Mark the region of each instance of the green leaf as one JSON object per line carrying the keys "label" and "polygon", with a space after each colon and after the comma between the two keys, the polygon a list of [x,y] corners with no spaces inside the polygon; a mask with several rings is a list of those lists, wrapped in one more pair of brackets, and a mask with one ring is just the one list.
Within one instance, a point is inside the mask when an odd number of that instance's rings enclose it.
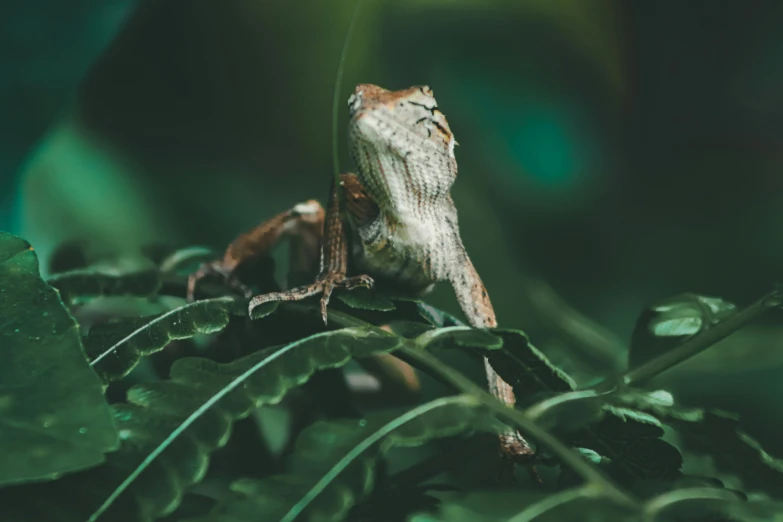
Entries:
{"label": "green leaf", "polygon": [[226,327],[232,315],[244,315],[246,300],[229,297],[222,297],[194,302],[155,316],[119,320],[93,326],[84,341],[86,351],[91,360],[91,364],[106,383],[120,379],[129,373],[138,363],[142,357],[160,351],[172,341],[190,338],[198,334],[208,334],[217,332]]}
{"label": "green leaf", "polygon": [[579,391],[565,392],[543,400],[529,407],[525,412],[528,416],[544,429],[551,430],[556,429],[561,432],[567,432],[599,421],[605,413],[603,408],[607,400],[600,394],[592,390],[581,390]]}
{"label": "green leaf", "polygon": [[[678,476],[683,460],[676,448],[661,439],[664,432],[660,422],[651,415],[628,408],[612,407],[606,396],[591,392],[573,392],[574,382],[567,374],[549,362],[547,358],[532,345],[522,331],[503,329],[481,330],[455,327],[430,331],[420,337],[432,336],[435,340],[445,332],[454,331],[453,335],[441,337],[448,346],[468,347],[486,355],[492,365],[502,378],[513,386],[518,406],[525,406],[537,398],[544,401],[528,410],[548,428],[553,428],[556,433],[568,436],[567,440],[576,446],[589,449],[614,461],[626,477],[641,478]],[[475,337],[482,334],[500,337],[501,345]],[[439,346],[438,342],[430,342],[430,347]]]}
{"label": "green leaf", "polygon": [[414,305],[419,316],[432,325],[439,328],[443,327],[458,326],[465,326],[465,323],[460,320],[455,316],[421,301],[419,300],[413,300],[399,299],[400,302],[407,302]]}
{"label": "green leaf", "polygon": [[490,330],[476,329],[466,326],[455,326],[451,327],[439,328],[426,331],[416,338],[415,342],[425,348],[429,349],[450,348],[466,348],[481,351],[500,350],[504,345],[503,340]]}
{"label": "green leaf", "polygon": [[161,285],[160,273],[157,268],[152,268],[124,274],[113,274],[102,272],[92,268],[74,270],[54,275],[48,279],[48,283],[59,290],[63,300],[67,302],[76,302],[88,298],[115,296],[151,297],[157,293]]}
{"label": "green leaf", "polygon": [[233,421],[247,416],[258,406],[278,403],[289,390],[304,383],[318,370],[343,366],[353,358],[391,351],[399,346],[399,338],[389,335],[381,335],[362,329],[345,329],[318,334],[280,347],[271,348],[223,365],[202,358],[182,358],[171,367],[171,380],[134,386],[128,393],[129,404],[115,405],[115,412],[123,443],[121,449],[108,457],[106,465],[64,479],[47,488],[8,491],[6,496],[0,495],[0,505],[13,505],[14,499],[32,495],[47,499],[46,503],[27,507],[21,522],[50,520],[55,512],[58,522],[83,522],[102,505],[108,509],[99,520],[124,521],[146,521],[171,513],[178,504],[186,487],[203,479],[211,453],[228,441]]}
{"label": "green leaf", "polygon": [[359,287],[349,291],[343,291],[336,294],[338,299],[347,305],[353,308],[377,311],[391,311],[395,310],[395,306],[393,302],[373,289],[369,289],[364,287]]}
{"label": "green leaf", "polygon": [[659,301],[646,309],[638,319],[632,337],[629,353],[629,366],[635,367],[667,351],[700,332],[705,330],[737,311],[736,305],[722,299],[689,293],[685,293]]}
{"label": "green leaf", "polygon": [[160,263],[160,271],[164,273],[169,273],[183,276],[187,276],[199,269],[202,264],[212,261],[218,257],[218,253],[211,249],[204,247],[189,247],[175,251],[164,258]]}
{"label": "green leaf", "polygon": [[90,368],[84,353],[77,325],[60,300],[56,291],[41,279],[36,255],[28,243],[12,235],[0,233],[0,485],[52,479],[62,474],[95,466],[104,461],[104,453],[117,449],[119,442],[117,430],[102,392],[99,379]]}
{"label": "green leaf", "polygon": [[[435,327],[465,326],[465,323],[454,316],[444,311],[425,303],[417,298],[398,295],[383,295],[375,289],[360,287],[347,292],[343,291],[336,294],[337,298],[342,302],[355,310],[361,310],[377,312],[395,312],[388,316],[394,320],[421,321],[422,319],[427,323]],[[368,320],[377,319],[383,316],[368,316]]]}
{"label": "green leaf", "polygon": [[278,308],[280,304],[280,301],[269,301],[271,302],[264,303],[254,308],[250,316],[252,320],[257,320],[268,316],[274,313]]}
{"label": "green leaf", "polygon": [[397,320],[393,320],[388,323],[389,329],[391,332],[402,337],[410,339],[417,337],[422,334],[435,328],[431,325],[415,321]]}
{"label": "green leaf", "polygon": [[557,393],[568,392],[575,388],[575,383],[567,374],[551,363],[547,357],[532,345],[526,335],[519,330],[507,329],[491,329],[492,333],[500,337],[502,341],[502,348],[484,353],[491,365],[506,382],[512,385],[519,406],[524,406],[539,398]]}
{"label": "green leaf", "polygon": [[[783,460],[771,455],[752,437],[739,428],[739,417],[729,412],[683,406],[676,403],[670,393],[660,390],[650,392],[633,389],[624,389],[618,392],[599,394],[589,390],[562,395],[542,402],[527,410],[543,426],[565,426],[572,429],[579,421],[593,424],[590,430],[583,431],[570,438],[575,444],[582,445],[629,466],[637,478],[673,476],[673,472],[681,467],[682,458],[675,448],[661,439],[664,424],[677,430],[677,441],[682,448],[694,453],[711,456],[718,470],[739,478],[747,491],[762,492],[783,499]],[[598,414],[603,418],[597,422],[591,422]]]}
{"label": "green leaf", "polygon": [[510,329],[477,329],[465,326],[454,326],[445,328],[439,328],[422,335],[420,338],[426,338],[430,348],[438,348],[444,346],[451,348],[456,347],[475,351],[487,357],[491,365],[505,381],[513,386],[518,405],[529,403],[539,397],[574,390],[575,382],[564,372],[551,363],[546,356],[534,347],[522,331]]}
{"label": "green leaf", "polygon": [[740,428],[739,418],[736,414],[714,409],[689,408],[675,404],[673,397],[665,391],[649,393],[629,391],[618,396],[617,401],[621,401],[636,409],[650,412],[662,421],[676,429],[683,448],[691,452],[711,456],[717,469],[740,479],[746,491],[760,491],[778,498],[783,498],[783,460],[768,453],[759,442]]}
{"label": "green leaf", "polygon": [[375,475],[374,469],[378,459],[391,448],[397,446],[419,446],[433,439],[468,433],[475,430],[496,431],[500,425],[489,412],[470,396],[462,395],[434,400],[401,413],[387,412],[372,414],[361,420],[344,420],[315,423],[302,432],[296,444],[295,451],[289,460],[286,473],[261,480],[243,480],[235,482],[232,488],[239,496],[220,505],[203,521],[228,522],[271,520],[285,522],[315,520],[323,522],[344,520],[351,507],[372,491]]}
{"label": "green leaf", "polygon": [[[543,399],[550,406],[533,408],[533,414],[558,433],[568,435],[568,440],[574,445],[592,450],[611,459],[624,471],[624,475],[639,478],[677,476],[683,460],[677,449],[661,439],[664,432],[660,422],[648,414],[628,408],[611,407],[606,398],[593,392],[572,392],[575,385],[568,375],[549,362],[547,358],[532,345],[522,331],[503,329],[482,330],[454,327],[429,331],[420,338],[431,337],[430,347],[441,346],[437,339],[442,339],[446,345],[470,348],[484,354],[502,378],[513,386],[518,406],[524,406],[536,398]],[[477,336],[489,334],[500,338],[501,344]]]}
{"label": "green leaf", "polygon": [[615,474],[624,480],[633,480],[658,478],[667,479],[679,477],[683,457],[676,448],[661,438],[664,434],[662,422],[657,418],[620,399],[618,393],[585,390],[564,393],[545,399],[525,410],[539,425],[560,435],[583,451],[589,449],[612,462]]}

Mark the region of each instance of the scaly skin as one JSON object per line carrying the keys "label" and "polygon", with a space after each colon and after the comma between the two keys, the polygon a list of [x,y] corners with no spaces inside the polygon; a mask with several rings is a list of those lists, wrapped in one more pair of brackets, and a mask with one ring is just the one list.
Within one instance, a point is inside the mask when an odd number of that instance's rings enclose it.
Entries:
{"label": "scaly skin", "polygon": [[[373,285],[373,278],[385,279],[414,294],[427,293],[436,282],[448,281],[454,289],[457,299],[472,327],[497,327],[495,314],[486,290],[463,245],[458,228],[457,211],[449,193],[458,173],[454,151],[456,141],[429,87],[417,86],[398,91],[389,91],[374,85],[358,85],[348,103],[351,118],[348,131],[350,151],[358,168],[358,174],[341,174],[339,188],[332,187],[325,218],[320,206],[310,201],[276,217],[237,239],[228,249],[224,260],[213,263],[191,278],[190,296],[197,279],[210,271],[229,277],[234,267],[242,260],[266,252],[281,238],[294,232],[297,219],[312,225],[320,219],[324,224],[320,272],[314,283],[285,291],[257,296],[250,301],[249,310],[273,300],[297,300],[322,293],[321,309],[324,322],[330,295],[334,289]],[[528,462],[533,451],[515,429],[500,434],[500,449],[507,462]],[[511,408],[515,403],[514,391],[484,360],[490,391]],[[338,189],[344,191],[347,226],[340,217]],[[351,273],[362,275],[348,277],[349,263]]]}
{"label": "scaly skin", "polygon": [[[389,91],[373,85],[359,85],[348,102],[351,115],[348,134],[351,152],[358,169],[358,180],[379,211],[373,220],[356,219],[348,212],[359,240],[354,242],[354,258],[359,269],[375,276],[380,275],[423,292],[439,281],[448,281],[453,287],[459,303],[472,327],[497,327],[496,317],[486,290],[463,245],[458,228],[457,211],[449,192],[457,176],[457,165],[454,153],[456,142],[444,114],[440,111],[430,88],[423,85],[399,91]],[[526,459],[531,453],[529,446],[514,430],[500,435],[502,454],[512,460]],[[485,365],[490,391],[507,405],[514,407],[515,399],[511,386],[504,382],[485,358]]]}

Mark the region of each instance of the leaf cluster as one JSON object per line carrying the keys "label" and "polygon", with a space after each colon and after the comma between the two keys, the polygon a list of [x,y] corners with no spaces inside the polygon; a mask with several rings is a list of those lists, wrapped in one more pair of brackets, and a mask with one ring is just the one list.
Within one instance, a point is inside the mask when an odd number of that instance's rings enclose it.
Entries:
{"label": "leaf cluster", "polygon": [[[229,522],[257,521],[486,521],[783,520],[783,462],[766,452],[731,413],[679,404],[667,391],[642,388],[652,377],[709,346],[781,302],[776,292],[744,310],[718,299],[686,294],[652,306],[642,314],[631,347],[632,370],[581,389],[518,329],[471,329],[455,318],[420,301],[387,296],[361,289],[336,295],[324,327],[316,302],[269,304],[249,319],[246,300],[215,282],[205,284],[199,301],[184,301],[185,277],[208,254],[195,248],[170,253],[140,272],[124,273],[86,266],[41,279],[35,252],[20,238],[0,233],[0,521],[172,521]],[[497,456],[495,433],[511,428],[519,430],[536,451],[528,466],[517,466],[514,485],[497,482],[502,465]],[[507,408],[486,392],[478,371],[484,357],[515,390],[517,409]],[[258,291],[275,290],[269,262],[254,283]],[[702,473],[692,472],[705,457],[712,464]]]}

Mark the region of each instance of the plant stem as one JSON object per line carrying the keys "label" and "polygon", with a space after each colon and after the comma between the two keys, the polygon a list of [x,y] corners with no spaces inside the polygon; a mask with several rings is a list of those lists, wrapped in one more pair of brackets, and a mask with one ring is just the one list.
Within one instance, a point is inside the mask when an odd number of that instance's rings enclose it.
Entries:
{"label": "plant stem", "polygon": [[[623,386],[637,386],[642,384],[661,373],[682,362],[700,353],[741,328],[767,311],[774,308],[780,307],[783,302],[783,293],[778,290],[774,290],[746,308],[730,316],[704,331],[687,340],[673,350],[663,353],[641,365],[625,373],[620,379]],[[616,381],[610,380],[599,384],[595,389],[601,389],[606,386],[613,386]]]}
{"label": "plant stem", "polygon": [[[638,506],[638,502],[605,477],[575,451],[541,428],[525,414],[504,404],[460,373],[445,365],[437,358],[424,350],[412,340],[401,338],[402,347],[395,352],[405,356],[405,360],[424,370],[429,374],[438,375],[440,381],[447,383],[460,392],[472,395],[495,414],[501,420],[516,427],[547,448],[564,463],[590,483],[598,487],[620,504],[631,506]],[[386,335],[392,335],[371,324],[339,311],[329,311],[328,319],[336,324],[343,326],[362,326]]]}
{"label": "plant stem", "polygon": [[362,0],[356,0],[356,2],[343,43],[338,62],[333,94],[332,111],[332,152],[333,172],[335,187],[339,186],[340,179],[339,174],[339,149],[338,130],[340,89],[344,72],[345,61],[353,32],[355,27]]}
{"label": "plant stem", "polygon": [[482,389],[460,373],[443,365],[439,359],[416,346],[410,346],[413,342],[407,341],[400,350],[404,353],[419,366],[428,367],[431,371],[439,373],[441,377],[461,392],[475,396],[484,406],[493,411],[498,418],[519,428],[522,432],[548,448],[551,452],[590,483],[601,486],[603,491],[620,503],[632,506],[638,505],[636,501],[630,496],[621,490],[586,461],[575,451],[541,428],[521,411],[510,408]]}

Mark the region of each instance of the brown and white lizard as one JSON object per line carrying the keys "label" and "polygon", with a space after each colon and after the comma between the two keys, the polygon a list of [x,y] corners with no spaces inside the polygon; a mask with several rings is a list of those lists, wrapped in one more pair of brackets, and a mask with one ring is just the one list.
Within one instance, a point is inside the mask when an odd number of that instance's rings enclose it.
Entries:
{"label": "brown and white lizard", "polygon": [[[220,273],[249,296],[249,292],[233,275],[234,268],[249,258],[266,254],[284,235],[295,239],[300,258],[316,258],[320,248],[321,270],[314,283],[280,292],[264,294],[251,298],[249,311],[266,302],[298,300],[321,293],[321,315],[326,322],[327,306],[332,290],[374,285],[374,281],[392,283],[398,291],[402,288],[413,294],[424,294],[438,281],[448,281],[454,289],[459,304],[472,327],[497,327],[496,317],[486,290],[463,245],[458,227],[457,212],[449,191],[458,174],[454,151],[456,141],[428,86],[415,86],[404,90],[390,91],[374,85],[363,84],[357,86],[348,103],[350,114],[348,133],[351,154],[358,168],[358,174],[341,173],[339,188],[332,183],[327,211],[312,199],[276,216],[237,238],[228,248],[223,259],[201,267],[189,280],[188,296],[192,298],[196,282],[208,273]],[[500,434],[501,454],[510,461],[529,461],[532,450],[515,430]],[[484,360],[490,392],[512,408],[515,403],[514,391]],[[341,215],[338,189],[343,191],[347,223]]]}

